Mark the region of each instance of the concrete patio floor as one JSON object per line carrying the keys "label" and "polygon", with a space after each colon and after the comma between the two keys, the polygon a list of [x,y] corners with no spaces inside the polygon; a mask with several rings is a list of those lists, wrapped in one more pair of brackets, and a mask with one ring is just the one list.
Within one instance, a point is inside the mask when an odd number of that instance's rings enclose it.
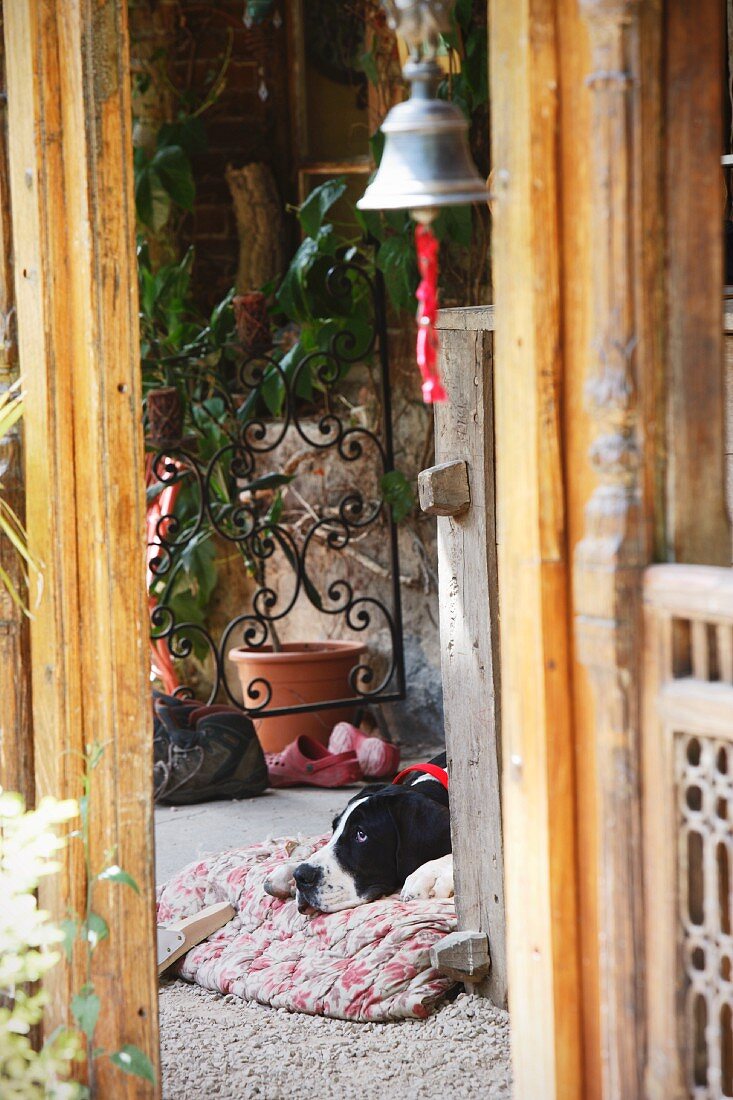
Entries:
{"label": "concrete patio floor", "polygon": [[330,830],[332,819],[361,787],[355,786],[334,790],[323,790],[316,788],[296,788],[268,791],[253,799],[220,801],[181,807],[157,806],[155,811],[156,859],[156,882],[160,885],[188,863],[207,853],[218,852],[263,840],[269,836],[290,835],[312,835]]}

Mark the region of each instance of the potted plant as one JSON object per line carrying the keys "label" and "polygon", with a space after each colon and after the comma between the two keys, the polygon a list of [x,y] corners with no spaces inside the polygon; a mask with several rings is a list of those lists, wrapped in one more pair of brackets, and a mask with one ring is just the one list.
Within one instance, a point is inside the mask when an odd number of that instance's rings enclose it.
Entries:
{"label": "potted plant", "polygon": [[[355,692],[350,682],[350,676],[366,652],[366,644],[346,640],[325,640],[312,642],[269,644],[257,648],[242,646],[230,649],[227,656],[235,665],[245,701],[267,684],[271,693],[267,709],[291,707],[354,697]],[[354,721],[354,707],[345,707],[253,719],[259,739],[265,752],[281,751],[300,734],[306,734],[325,745],[333,725],[340,721]]]}
{"label": "potted plant", "polygon": [[194,358],[198,350],[197,339],[203,326],[189,315],[189,292],[193,252],[190,248],[179,262],[164,265],[153,271],[149,259],[147,245],[141,244],[138,249],[141,349],[146,437],[150,445],[157,449],[167,444],[171,446],[180,442],[184,432],[184,403],[185,383],[181,369]]}

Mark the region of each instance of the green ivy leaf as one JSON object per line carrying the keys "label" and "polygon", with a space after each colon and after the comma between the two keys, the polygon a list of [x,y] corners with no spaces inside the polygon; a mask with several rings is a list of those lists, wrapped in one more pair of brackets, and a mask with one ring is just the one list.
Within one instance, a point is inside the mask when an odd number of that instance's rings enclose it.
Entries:
{"label": "green ivy leaf", "polygon": [[71,1004],[72,1014],[77,1025],[90,1040],[97,1024],[101,1005],[100,999],[94,992],[94,987],[90,984],[85,984],[79,993],[73,997]]}
{"label": "green ivy leaf", "polygon": [[313,397],[314,383],[314,370],[315,364],[313,360],[309,360],[303,366],[298,373],[295,389],[297,396],[307,401],[311,401]]}
{"label": "green ivy leaf", "polygon": [[415,309],[415,293],[418,281],[418,275],[413,243],[410,236],[391,236],[380,246],[377,256],[377,265],[384,275],[387,292],[392,303],[398,309]]}
{"label": "green ivy leaf", "polygon": [[[146,487],[146,502],[149,504],[155,500],[168,486],[165,482],[160,482]],[[157,450],[157,444],[150,449]]]}
{"label": "green ivy leaf", "polygon": [[389,228],[393,230],[399,235],[412,238],[414,234],[412,231],[412,224],[408,211],[397,209],[384,211],[384,218]]}
{"label": "green ivy leaf", "polygon": [[298,321],[307,319],[310,315],[308,304],[304,296],[305,279],[309,270],[319,255],[317,242],[309,237],[304,240],[293,257],[276,296],[277,303],[290,319]]}
{"label": "green ivy leaf", "polygon": [[380,164],[383,152],[385,141],[385,136],[382,130],[378,129],[369,139],[370,151],[376,167],[378,168]]}
{"label": "green ivy leaf", "polygon": [[73,951],[73,946],[79,932],[79,922],[75,919],[70,918],[60,922],[60,928],[62,935],[62,946],[67,962],[71,962]]}
{"label": "green ivy leaf", "polygon": [[105,752],[106,744],[95,741],[87,747],[87,766],[90,771],[94,771],[101,761]]}
{"label": "green ivy leaf", "polygon": [[380,488],[385,501],[391,508],[395,524],[401,522],[413,509],[415,502],[414,490],[403,473],[397,470],[393,470],[384,474],[380,480]]}
{"label": "green ivy leaf", "polygon": [[362,70],[365,74],[370,82],[375,86],[379,84],[379,74],[377,68],[375,55],[372,51],[363,53],[359,58],[359,62]]}
{"label": "green ivy leaf", "polygon": [[109,928],[105,920],[98,914],[94,912],[90,912],[84,925],[86,938],[92,951],[96,949],[100,942],[109,936]]}
{"label": "green ivy leaf", "polygon": [[266,521],[270,524],[274,526],[278,524],[282,514],[284,503],[282,492],[278,491],[266,515]]}
{"label": "green ivy leaf", "polygon": [[346,323],[343,330],[345,335],[336,341],[336,346],[340,343],[342,348],[348,352],[349,359],[367,357],[374,334],[373,324],[369,318],[355,314]]}
{"label": "green ivy leaf", "polygon": [[120,1050],[110,1054],[110,1059],[113,1064],[124,1072],[141,1078],[155,1085],[155,1076],[153,1066],[146,1054],[133,1044],[125,1044]]}
{"label": "green ivy leaf", "polygon": [[470,206],[450,206],[441,210],[433,225],[434,232],[439,241],[446,240],[463,247],[470,247],[473,239],[473,226],[472,211]]}
{"label": "green ivy leaf", "polygon": [[170,214],[171,206],[171,199],[156,173],[148,162],[136,175],[135,186],[135,197],[136,211],[138,220],[154,232],[158,232],[166,223]]}
{"label": "green ivy leaf", "polygon": [[233,287],[222,300],[213,309],[210,320],[210,329],[219,344],[223,344],[232,335],[234,328],[234,313],[232,303],[235,292]]}
{"label": "green ivy leaf", "polygon": [[192,209],[195,196],[195,185],[190,162],[184,150],[179,146],[172,145],[161,148],[156,152],[150,163],[150,169],[157,177],[168,196],[178,205],[187,210]]}
{"label": "green ivy leaf", "polygon": [[260,394],[272,417],[280,417],[285,399],[285,387],[281,375],[277,370],[272,370],[267,372],[259,388]]}
{"label": "green ivy leaf", "polygon": [[252,491],[276,488],[285,485],[290,484],[294,479],[293,475],[286,475],[275,473],[271,473],[262,476],[246,484],[242,489]]}
{"label": "green ivy leaf", "polygon": [[124,884],[130,886],[139,895],[140,891],[138,884],[132,876],[117,865],[113,864],[104,869],[97,877],[101,881],[109,881]]}
{"label": "green ivy leaf", "polygon": [[[177,624],[183,624],[204,625],[205,614],[198,599],[190,589],[185,589],[171,594],[165,599],[166,605],[170,607]],[[194,654],[201,662],[209,655],[210,651],[207,642],[198,630],[192,630],[186,633],[186,638],[191,642]]]}
{"label": "green ivy leaf", "polygon": [[155,303],[156,289],[156,280],[149,268],[139,267],[140,277],[139,283],[140,287],[140,303],[143,314],[151,315]]}
{"label": "green ivy leaf", "polygon": [[326,214],[344,193],[347,187],[345,177],[341,176],[331,180],[328,180],[312,191],[300,207],[298,213],[298,218],[305,233],[310,237],[315,237],[322,226]]}
{"label": "green ivy leaf", "polygon": [[206,608],[217,582],[218,576],[215,564],[215,547],[211,538],[211,529],[203,529],[198,536],[190,540],[183,548],[180,553],[179,559],[189,580],[195,587],[198,605],[201,612]]}
{"label": "green ivy leaf", "polygon": [[316,242],[321,253],[330,257],[335,255],[339,247],[339,241],[335,232],[334,226],[330,224],[326,224],[321,227],[315,235]]}
{"label": "green ivy leaf", "polygon": [[189,157],[206,152],[207,148],[207,142],[205,126],[200,116],[190,116],[171,123],[165,123],[160,127],[157,137],[157,144],[159,148],[167,146],[180,146]]}
{"label": "green ivy leaf", "polygon": [[384,224],[380,212],[373,210],[362,210],[356,207],[352,210],[357,223],[366,235],[375,239],[381,242],[384,238]]}

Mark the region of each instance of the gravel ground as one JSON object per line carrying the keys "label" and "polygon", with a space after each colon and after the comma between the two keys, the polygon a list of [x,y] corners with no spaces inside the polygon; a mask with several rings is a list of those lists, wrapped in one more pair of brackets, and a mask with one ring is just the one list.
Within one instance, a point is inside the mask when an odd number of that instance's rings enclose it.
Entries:
{"label": "gravel ground", "polygon": [[162,982],[160,994],[163,1100],[244,1100],[253,1096],[268,1100],[358,1100],[375,1095],[381,1100],[511,1100],[508,1014],[491,1006],[486,1000],[463,994],[427,1020],[384,1024],[354,1023],[290,1013],[214,994],[179,981]]}

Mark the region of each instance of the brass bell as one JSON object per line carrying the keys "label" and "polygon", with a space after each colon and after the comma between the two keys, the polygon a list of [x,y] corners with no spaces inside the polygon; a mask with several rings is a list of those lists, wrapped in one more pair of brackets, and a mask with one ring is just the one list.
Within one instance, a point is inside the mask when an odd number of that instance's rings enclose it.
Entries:
{"label": "brass bell", "polygon": [[489,197],[485,183],[476,170],[468,145],[468,123],[458,107],[436,97],[436,88],[443,74],[435,59],[409,60],[403,71],[412,88],[411,97],[390,110],[382,126],[386,138],[379,170],[356,206],[363,209],[409,209],[416,220],[427,223],[433,220],[440,207],[475,202],[487,202]]}

